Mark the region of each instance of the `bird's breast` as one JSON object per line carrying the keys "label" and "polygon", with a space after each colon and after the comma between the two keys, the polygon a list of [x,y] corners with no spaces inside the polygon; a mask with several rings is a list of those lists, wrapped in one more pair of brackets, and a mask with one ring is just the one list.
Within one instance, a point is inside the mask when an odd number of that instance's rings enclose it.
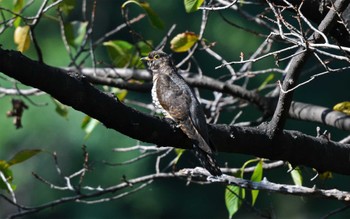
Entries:
{"label": "bird's breast", "polygon": [[153,84],[151,92],[152,98],[152,102],[156,109],[161,111],[162,114],[167,118],[169,118],[175,121],[173,117],[163,108],[159,101],[159,99],[157,93],[158,86],[157,85],[158,79],[158,75],[154,75],[153,78]]}

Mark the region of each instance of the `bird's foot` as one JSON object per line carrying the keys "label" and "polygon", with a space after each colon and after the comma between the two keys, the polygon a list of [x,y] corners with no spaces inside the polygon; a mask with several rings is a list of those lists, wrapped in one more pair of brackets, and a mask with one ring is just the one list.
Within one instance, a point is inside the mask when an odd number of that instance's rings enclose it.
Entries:
{"label": "bird's foot", "polygon": [[180,127],[180,124],[177,123],[173,120],[169,118],[164,118],[164,120],[173,128],[171,129],[176,129]]}

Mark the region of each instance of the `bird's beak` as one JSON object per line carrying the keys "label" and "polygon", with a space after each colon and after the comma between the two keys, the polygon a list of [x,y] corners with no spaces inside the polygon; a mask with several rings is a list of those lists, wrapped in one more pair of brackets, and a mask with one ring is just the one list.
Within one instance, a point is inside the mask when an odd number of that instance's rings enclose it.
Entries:
{"label": "bird's beak", "polygon": [[145,57],[143,57],[139,60],[144,61],[150,61],[149,57],[147,56]]}

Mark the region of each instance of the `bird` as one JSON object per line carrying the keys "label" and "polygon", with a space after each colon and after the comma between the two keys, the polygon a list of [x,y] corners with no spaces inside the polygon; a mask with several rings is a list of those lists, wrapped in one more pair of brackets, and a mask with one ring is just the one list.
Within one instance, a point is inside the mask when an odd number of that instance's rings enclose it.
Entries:
{"label": "bird", "polygon": [[152,94],[152,101],[156,109],[161,111],[165,118],[176,124],[176,127],[180,128],[185,135],[191,140],[193,146],[192,150],[202,166],[210,172],[214,176],[220,176],[222,173],[213,155],[213,150],[210,146],[206,118],[203,110],[196,96],[184,79],[178,72],[171,57],[161,50],[156,50],[149,53],[147,56],[140,59],[147,62],[148,68],[151,71],[153,83],[151,94]]}

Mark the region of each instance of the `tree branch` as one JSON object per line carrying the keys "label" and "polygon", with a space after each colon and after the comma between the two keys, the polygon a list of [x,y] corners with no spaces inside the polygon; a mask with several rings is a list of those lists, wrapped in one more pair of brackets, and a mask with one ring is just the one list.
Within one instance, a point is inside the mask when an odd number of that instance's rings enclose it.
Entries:
{"label": "tree branch", "polygon": [[[272,139],[281,132],[286,120],[290,106],[292,102],[293,95],[293,91],[287,93],[285,92],[280,92],[278,103],[274,114],[272,119],[268,126],[268,131],[271,139]],[[287,91],[296,86],[297,81],[301,72],[303,66],[311,53],[308,49],[307,41],[304,46],[297,51],[297,53],[302,50],[307,49],[307,51],[300,54],[292,58],[287,67],[286,73],[286,77],[284,79],[282,87],[283,91]],[[309,41],[319,42],[324,38],[322,33],[327,34],[333,27],[336,22],[337,12],[341,12],[345,9],[349,2],[345,0],[338,0],[333,4],[334,8],[330,9],[327,14],[321,22],[318,27],[318,31],[315,31],[313,34],[308,40]]]}
{"label": "tree branch", "polygon": [[[110,199],[117,199],[145,187],[154,180],[168,179],[177,178],[186,180],[191,179],[191,182],[196,183],[226,184],[239,186],[246,189],[255,190],[261,190],[283,194],[309,197],[333,199],[348,202],[350,201],[350,193],[334,189],[328,190],[291,185],[271,183],[266,178],[259,182],[254,182],[244,179],[226,175],[223,175],[219,177],[212,177],[207,171],[202,168],[196,168],[194,169],[184,169],[174,173],[158,173],[142,176],[137,178],[131,179],[126,182],[122,182],[116,185],[105,188],[100,188],[99,191],[94,191],[89,193],[79,194],[58,199],[38,206],[30,207],[25,206],[15,203],[10,199],[3,195],[0,196],[10,203],[20,208],[23,211],[11,215],[7,218],[13,218],[26,215],[44,210],[45,209],[49,208],[70,202],[95,203]],[[85,201],[86,199],[97,198],[107,194],[113,194],[124,189],[128,188],[133,185],[134,187],[139,184],[142,184],[129,192],[125,192],[110,198],[104,198],[93,201]]]}
{"label": "tree branch", "polygon": [[[85,75],[90,82],[117,87],[123,89],[123,88],[139,92],[150,92],[151,87],[151,83],[138,84],[125,82],[128,79],[142,80],[144,81],[151,82],[151,75],[147,70],[143,69],[111,68],[99,68],[95,69],[91,68],[82,68],[81,71],[83,75]],[[204,76],[185,77],[186,82],[192,86],[228,94],[234,96],[255,104],[264,113],[270,116],[275,108],[274,101],[278,101],[274,98],[270,99],[262,96],[256,92],[247,90],[239,86],[233,84],[220,81],[203,75]],[[292,101],[288,116],[291,118],[306,121],[315,122],[338,128],[346,131],[350,131],[350,116],[343,113],[325,107],[294,101]],[[74,68],[65,68],[70,71],[74,71]]]}
{"label": "tree branch", "polygon": [[292,118],[305,121],[317,122],[321,124],[323,124],[341,129],[341,130],[350,131],[350,116],[343,113],[342,112],[334,111],[333,110],[328,108],[300,102],[292,102],[289,112],[289,116]]}
{"label": "tree branch", "polygon": [[[125,105],[119,101],[112,95],[108,95],[95,88],[86,80],[80,75],[33,61],[17,52],[0,49],[0,71],[9,76],[20,81],[24,84],[35,87],[46,92],[61,102],[72,107],[97,119],[104,124],[107,128],[111,128],[129,137],[163,146],[169,146],[185,148],[191,148],[191,143],[179,129],[174,129],[166,122],[135,110]],[[308,136],[299,132],[291,131],[284,131],[278,137],[276,141],[271,141],[263,127],[249,128],[244,128],[225,125],[209,125],[209,132],[211,140],[220,152],[239,153],[247,154],[277,160],[284,160],[289,161],[293,164],[304,165],[309,166],[321,171],[327,170],[339,173],[350,175],[350,147],[344,144],[340,144],[324,139]]]}
{"label": "tree branch", "polygon": [[[321,23],[321,22],[329,11],[333,4],[334,4],[334,0],[322,0],[324,1],[316,0],[310,0],[306,1],[303,1],[303,6],[301,9],[302,13],[310,20],[317,24]],[[345,4],[343,12],[341,13],[341,17],[344,23],[336,23],[329,31],[332,36],[338,41],[340,45],[350,47],[350,37],[349,33],[346,28],[350,26],[350,7],[349,2],[344,1]],[[301,0],[288,0],[294,5],[300,4]],[[283,4],[282,0],[272,0],[278,4]]]}

